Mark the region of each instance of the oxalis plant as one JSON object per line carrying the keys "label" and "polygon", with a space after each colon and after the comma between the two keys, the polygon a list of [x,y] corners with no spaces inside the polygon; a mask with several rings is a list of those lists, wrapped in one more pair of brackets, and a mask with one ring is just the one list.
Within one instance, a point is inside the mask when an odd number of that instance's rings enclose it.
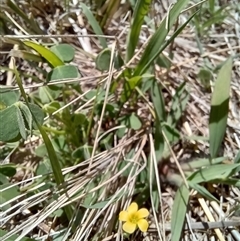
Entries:
{"label": "oxalis plant", "polygon": [[[11,70],[15,76],[18,87],[17,89],[1,86],[0,93],[0,116],[1,122],[0,141],[16,149],[33,136],[37,136],[41,140],[34,153],[41,160],[35,173],[37,178],[31,185],[21,189],[8,182],[16,173],[16,165],[4,164],[0,168],[2,197],[0,209],[3,213],[3,226],[6,225],[12,213],[16,215],[26,208],[30,209],[38,205],[37,214],[33,214],[30,221],[26,219],[18,226],[13,227],[9,232],[2,230],[2,240],[36,240],[33,233],[31,239],[26,237],[45,220],[52,222],[53,218],[60,220],[61,224],[58,233],[49,234],[53,240],[102,240],[110,236],[119,237],[123,231],[125,239],[134,240],[138,227],[141,232],[147,232],[149,228],[149,216],[152,211],[156,220],[156,225],[160,225],[155,215],[161,208],[161,192],[158,166],[162,166],[162,161],[174,155],[171,146],[177,143],[181,138],[177,125],[185,110],[189,97],[185,81],[178,87],[172,97],[170,109],[167,109],[164,101],[163,86],[154,74],[154,67],[157,62],[161,67],[169,68],[167,60],[162,53],[174,40],[183,29],[199,12],[194,12],[183,24],[173,28],[189,1],[180,0],[170,8],[168,13],[143,48],[139,61],[134,58],[138,48],[139,38],[142,26],[148,19],[151,2],[139,0],[135,3],[130,27],[126,43],[125,55],[119,50],[117,40],[110,49],[100,26],[94,15],[85,4],[81,4],[82,10],[99,40],[102,50],[95,59],[97,69],[108,74],[95,89],[84,93],[75,81],[82,77],[76,65],[70,64],[74,57],[74,50],[70,45],[60,44],[47,47],[35,41],[19,40],[15,43],[22,47],[20,51],[12,51],[10,55],[32,62],[47,64],[49,70],[37,69],[44,77],[38,90],[27,94],[21,79],[25,75],[17,70],[16,66]],[[212,96],[209,123],[209,136],[210,158],[196,160],[187,165],[178,166],[179,175],[166,175],[166,179],[177,187],[171,217],[171,240],[180,240],[185,220],[191,190],[195,190],[208,199],[218,201],[202,184],[207,182],[240,185],[233,175],[239,171],[239,157],[236,157],[234,164],[225,165],[221,163],[227,158],[217,156],[226,131],[232,64],[231,57],[222,66],[218,74]],[[146,108],[151,117],[150,121],[137,112],[139,100]],[[22,194],[28,207],[21,199],[16,205],[12,200]],[[80,102],[70,100],[75,94],[83,97]],[[81,105],[86,107],[76,111]],[[109,13],[113,7],[109,5]],[[107,20],[103,18],[102,23]]]}

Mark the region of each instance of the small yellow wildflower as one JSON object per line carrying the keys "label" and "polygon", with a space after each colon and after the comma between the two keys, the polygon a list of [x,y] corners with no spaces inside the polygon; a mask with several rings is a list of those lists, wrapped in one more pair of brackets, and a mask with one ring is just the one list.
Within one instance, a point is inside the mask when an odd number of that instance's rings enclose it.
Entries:
{"label": "small yellow wildflower", "polygon": [[137,227],[143,232],[146,232],[148,228],[149,225],[146,219],[143,218],[145,218],[149,215],[149,211],[145,208],[142,208],[138,210],[138,206],[137,203],[133,202],[128,208],[127,211],[121,211],[119,215],[119,220],[125,222],[123,225],[123,230],[128,233],[131,234],[135,231]]}

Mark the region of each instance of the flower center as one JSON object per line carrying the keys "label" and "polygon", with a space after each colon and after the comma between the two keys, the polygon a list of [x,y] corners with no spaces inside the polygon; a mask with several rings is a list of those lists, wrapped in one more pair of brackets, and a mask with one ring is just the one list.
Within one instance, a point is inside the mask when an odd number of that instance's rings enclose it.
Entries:
{"label": "flower center", "polygon": [[138,215],[134,214],[131,214],[129,217],[129,221],[132,223],[137,224],[138,220],[139,220]]}

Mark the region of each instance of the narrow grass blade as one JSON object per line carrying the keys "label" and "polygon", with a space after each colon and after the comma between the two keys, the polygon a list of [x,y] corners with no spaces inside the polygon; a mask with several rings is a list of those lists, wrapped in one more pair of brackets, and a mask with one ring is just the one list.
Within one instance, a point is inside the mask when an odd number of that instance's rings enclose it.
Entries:
{"label": "narrow grass blade", "polygon": [[150,4],[151,4],[151,0],[138,0],[134,10],[132,23],[131,24],[130,31],[128,37],[126,46],[127,46],[126,58],[126,62],[127,62],[133,57],[135,49],[137,45],[139,39],[139,35],[141,30],[142,24],[143,24],[145,15],[148,13]]}
{"label": "narrow grass blade", "polygon": [[151,96],[155,110],[157,116],[156,116],[159,120],[160,121],[164,121],[166,120],[165,105],[164,100],[162,95],[162,91],[160,86],[157,82],[157,80],[153,80],[151,90]]}
{"label": "narrow grass blade", "polygon": [[232,58],[229,58],[220,70],[215,84],[214,91],[212,97],[211,103],[211,107],[209,123],[209,127],[210,139],[209,138],[210,146],[210,153],[212,158],[216,157],[221,144],[225,134],[229,107],[228,108],[229,103],[230,87],[232,67]]}
{"label": "narrow grass blade", "polygon": [[189,185],[194,189],[200,194],[204,197],[211,201],[214,201],[219,202],[219,200],[212,195],[205,187],[198,184],[194,184],[190,182],[189,181]]}
{"label": "narrow grass blade", "polygon": [[186,88],[186,82],[184,82],[178,87],[174,96],[173,97],[171,109],[167,119],[167,123],[171,126],[173,126],[175,127],[178,121],[182,115],[185,110],[189,98],[189,94]]}
{"label": "narrow grass blade", "polygon": [[236,155],[234,159],[234,163],[240,163],[240,150],[239,150],[237,155]]}
{"label": "narrow grass blade", "polygon": [[[168,33],[170,29],[173,25],[174,23],[177,19],[181,11],[182,11],[189,1],[190,0],[179,0],[170,11],[169,13],[169,17],[164,19],[157,30],[151,38],[138,64],[134,73],[134,75],[140,75],[146,72],[149,67],[153,62],[159,55],[173,40],[182,30],[187,24],[195,15],[197,13],[195,13],[176,31],[169,40],[165,42]],[[168,22],[168,26],[166,26],[167,24]],[[169,21],[166,20],[168,19]]]}
{"label": "narrow grass blade", "polygon": [[45,59],[48,63],[52,65],[52,67],[55,67],[64,65],[64,61],[63,63],[60,58],[51,51],[43,46],[40,45],[40,44],[29,41],[23,41],[24,44],[29,47],[33,49]]}
{"label": "narrow grass blade", "polygon": [[162,155],[164,148],[164,138],[163,138],[161,122],[165,121],[166,117],[164,100],[162,94],[161,88],[158,84],[156,80],[155,79],[152,81],[151,92],[151,96],[153,103],[156,115],[155,121],[154,126],[155,124],[155,129],[154,138],[155,142],[154,143],[156,159],[159,160]]}
{"label": "narrow grass blade", "polygon": [[188,177],[188,179],[191,183],[195,183],[196,184],[206,182],[213,181],[217,179],[221,180],[225,180],[229,177],[235,174],[240,168],[240,164],[217,164],[197,171]]}
{"label": "narrow grass blade", "polygon": [[189,191],[185,185],[182,185],[178,190],[175,196],[175,198],[172,211],[171,222],[171,227],[172,235],[171,240],[174,241],[179,241],[181,237],[182,233],[183,226],[185,221],[185,217],[188,205],[189,195]]}
{"label": "narrow grass blade", "polygon": [[[81,3],[81,5],[83,12],[88,20],[88,21],[96,35],[104,35],[100,26],[92,13],[87,6],[83,3]],[[107,44],[106,39],[103,37],[98,37],[98,38],[103,49],[107,48],[108,47]]]}

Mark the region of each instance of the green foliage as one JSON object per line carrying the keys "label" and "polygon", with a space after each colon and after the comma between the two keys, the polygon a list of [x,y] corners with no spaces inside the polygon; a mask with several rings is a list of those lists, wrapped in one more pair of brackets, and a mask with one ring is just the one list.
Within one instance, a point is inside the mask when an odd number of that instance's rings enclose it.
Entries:
{"label": "green foliage", "polygon": [[171,229],[172,231],[171,240],[175,241],[179,241],[181,237],[182,233],[183,226],[185,222],[185,217],[188,206],[189,195],[190,195],[188,188],[184,185],[182,185],[178,190],[175,196],[172,213],[171,220]]}
{"label": "green foliage", "polygon": [[218,75],[218,77],[215,83],[214,91],[212,97],[211,104],[211,108],[209,121],[210,145],[210,150],[211,156],[212,158],[216,157],[221,144],[224,137],[225,132],[227,123],[228,113],[229,107],[228,107],[230,91],[231,76],[232,68],[232,59],[230,58],[221,69]]}
{"label": "green foliage", "polygon": [[142,26],[142,25],[144,22],[144,18],[147,13],[148,13],[151,2],[151,0],[138,0],[135,7],[133,15],[132,23],[132,27],[130,29],[129,34],[126,45],[127,47],[126,62],[130,60],[133,57],[134,53],[135,50],[138,43],[140,33]]}
{"label": "green foliage", "polygon": [[[96,35],[104,35],[101,28],[99,24],[92,13],[87,6],[83,3],[81,3],[81,6],[83,10],[83,12],[87,18],[89,23],[90,23],[90,24]],[[98,38],[101,44],[102,48],[107,48],[108,45],[107,44],[106,39],[100,36],[98,36]]]}
{"label": "green foliage", "polygon": [[111,57],[111,50],[107,48],[108,49],[103,49],[98,55],[96,59],[96,65],[97,69],[102,70],[100,71],[105,71],[109,70]]}
{"label": "green foliage", "polygon": [[[37,207],[37,211],[42,209],[47,212],[49,220],[54,217],[61,221],[67,219],[67,223],[61,222],[61,228],[68,227],[67,233],[73,237],[86,216],[93,221],[109,212],[104,211],[109,207],[113,208],[117,201],[124,204],[126,198],[131,198],[140,203],[151,204],[159,215],[161,196],[158,189],[158,180],[164,163],[173,152],[172,147],[179,142],[184,146],[186,140],[208,142],[208,137],[198,136],[184,136],[180,129],[190,97],[187,80],[169,90],[166,84],[156,72],[155,64],[165,70],[164,75],[170,74],[171,60],[175,58],[172,51],[173,41],[193,18],[199,35],[203,34],[211,25],[222,21],[222,11],[215,6],[215,1],[208,0],[209,11],[203,8],[200,12],[193,8],[194,13],[186,14],[185,23],[181,25],[177,24],[180,15],[187,6],[190,0],[180,0],[170,8],[166,16],[156,29],[143,51],[133,62],[129,63],[137,49],[142,26],[150,16],[151,0],[141,1],[129,1],[133,9],[133,14],[127,39],[123,49],[117,40],[116,49],[109,49],[108,40],[101,35],[120,6],[120,1],[95,1],[99,8],[96,12],[83,3],[80,3],[81,8],[98,41],[101,48],[95,59],[89,54],[100,72],[109,71],[113,55],[113,76],[105,81],[100,80],[96,88],[84,93],[78,83],[72,84],[71,80],[81,78],[79,67],[70,63],[74,60],[75,50],[70,44],[49,45],[35,41],[9,40],[11,44],[18,44],[21,48],[10,52],[11,56],[25,60],[35,68],[35,79],[41,86],[27,94],[23,84],[24,73],[17,70],[15,66],[11,69],[17,82],[19,91],[4,87],[0,87],[0,117],[1,121],[0,141],[5,143],[22,140],[13,148],[21,147],[30,136],[35,135],[39,141],[32,152],[40,159],[34,174],[39,176],[25,191],[11,185],[10,180],[16,174],[17,164],[3,164],[0,169],[0,185],[2,198],[0,202],[1,211],[6,211],[12,206],[5,204],[26,191],[31,198],[46,190],[46,195]],[[178,188],[174,200],[171,219],[171,240],[180,240],[185,219],[191,188],[206,198],[218,202],[218,199],[202,184],[211,183],[240,186],[236,176],[240,169],[240,153],[235,157],[234,164],[222,164],[228,158],[222,157],[217,158],[226,129],[232,65],[231,57],[221,68],[214,86],[209,123],[210,158],[192,160],[188,163],[181,163],[181,169],[186,177],[189,187],[183,186],[183,175],[167,173],[164,177],[168,182],[176,177],[175,183]],[[205,66],[199,71],[198,77],[203,86],[210,91],[210,83],[218,69],[208,64],[206,60]],[[31,24],[31,19],[12,1],[7,1],[8,6],[21,18],[24,24]],[[203,11],[215,15],[218,20],[206,19],[200,27]],[[107,226],[111,234],[117,230],[115,214],[112,220],[114,224]],[[13,236],[8,240],[23,239],[28,232],[26,228],[19,236]],[[40,28],[34,23],[28,29],[35,34]],[[89,239],[83,230],[78,240]],[[53,235],[53,240],[60,240],[65,236],[61,233],[58,237]],[[96,240],[103,239],[99,233],[94,234]],[[120,181],[116,186],[111,184],[116,180]],[[10,154],[11,148],[7,146],[9,152],[4,158]],[[168,58],[162,50],[168,51]],[[56,203],[61,205],[55,209]],[[131,193],[128,191],[131,183]],[[173,163],[166,163],[170,167]],[[44,66],[39,64],[45,62]]]}
{"label": "green foliage", "polygon": [[6,176],[11,177],[15,175],[16,173],[16,166],[12,164],[3,164],[5,165],[1,165],[0,172],[2,174]]}
{"label": "green foliage", "polygon": [[64,65],[64,62],[53,52],[45,47],[40,45],[40,44],[29,41],[23,41],[24,44],[29,47],[33,49],[47,61],[52,67],[56,67]]}
{"label": "green foliage", "polygon": [[72,61],[74,57],[75,53],[75,50],[71,45],[67,44],[57,44],[59,45],[55,45],[50,48],[51,51],[63,61],[61,62],[63,62],[67,63]]}
{"label": "green foliage", "polygon": [[79,78],[80,76],[80,74],[78,68],[76,66],[68,65],[63,65],[65,66],[60,66],[56,67],[48,74],[47,79],[48,82],[63,80],[70,79]]}
{"label": "green foliage", "polygon": [[21,137],[26,140],[27,136],[27,131],[28,129],[31,133],[32,127],[32,126],[36,127],[33,122],[33,118],[31,112],[35,115],[36,120],[41,124],[43,123],[43,119],[44,115],[42,111],[38,106],[34,104],[30,104],[28,109],[27,105],[22,102],[16,102],[8,106],[4,109],[0,110],[0,117],[2,121],[1,126],[0,137],[0,141],[4,141],[6,142],[19,140]]}
{"label": "green foliage", "polygon": [[[158,28],[151,38],[142,56],[134,72],[134,75],[140,75],[146,72],[152,63],[167,46],[171,42],[194,16],[193,14],[187,21],[187,22],[174,33],[170,41],[166,41],[167,34],[168,34],[170,29],[176,21],[179,15],[189,1],[190,0],[181,0],[183,1],[178,1],[171,9],[169,12],[169,18],[165,17],[165,19],[163,20]],[[167,22],[168,24],[166,29],[166,26]]]}

